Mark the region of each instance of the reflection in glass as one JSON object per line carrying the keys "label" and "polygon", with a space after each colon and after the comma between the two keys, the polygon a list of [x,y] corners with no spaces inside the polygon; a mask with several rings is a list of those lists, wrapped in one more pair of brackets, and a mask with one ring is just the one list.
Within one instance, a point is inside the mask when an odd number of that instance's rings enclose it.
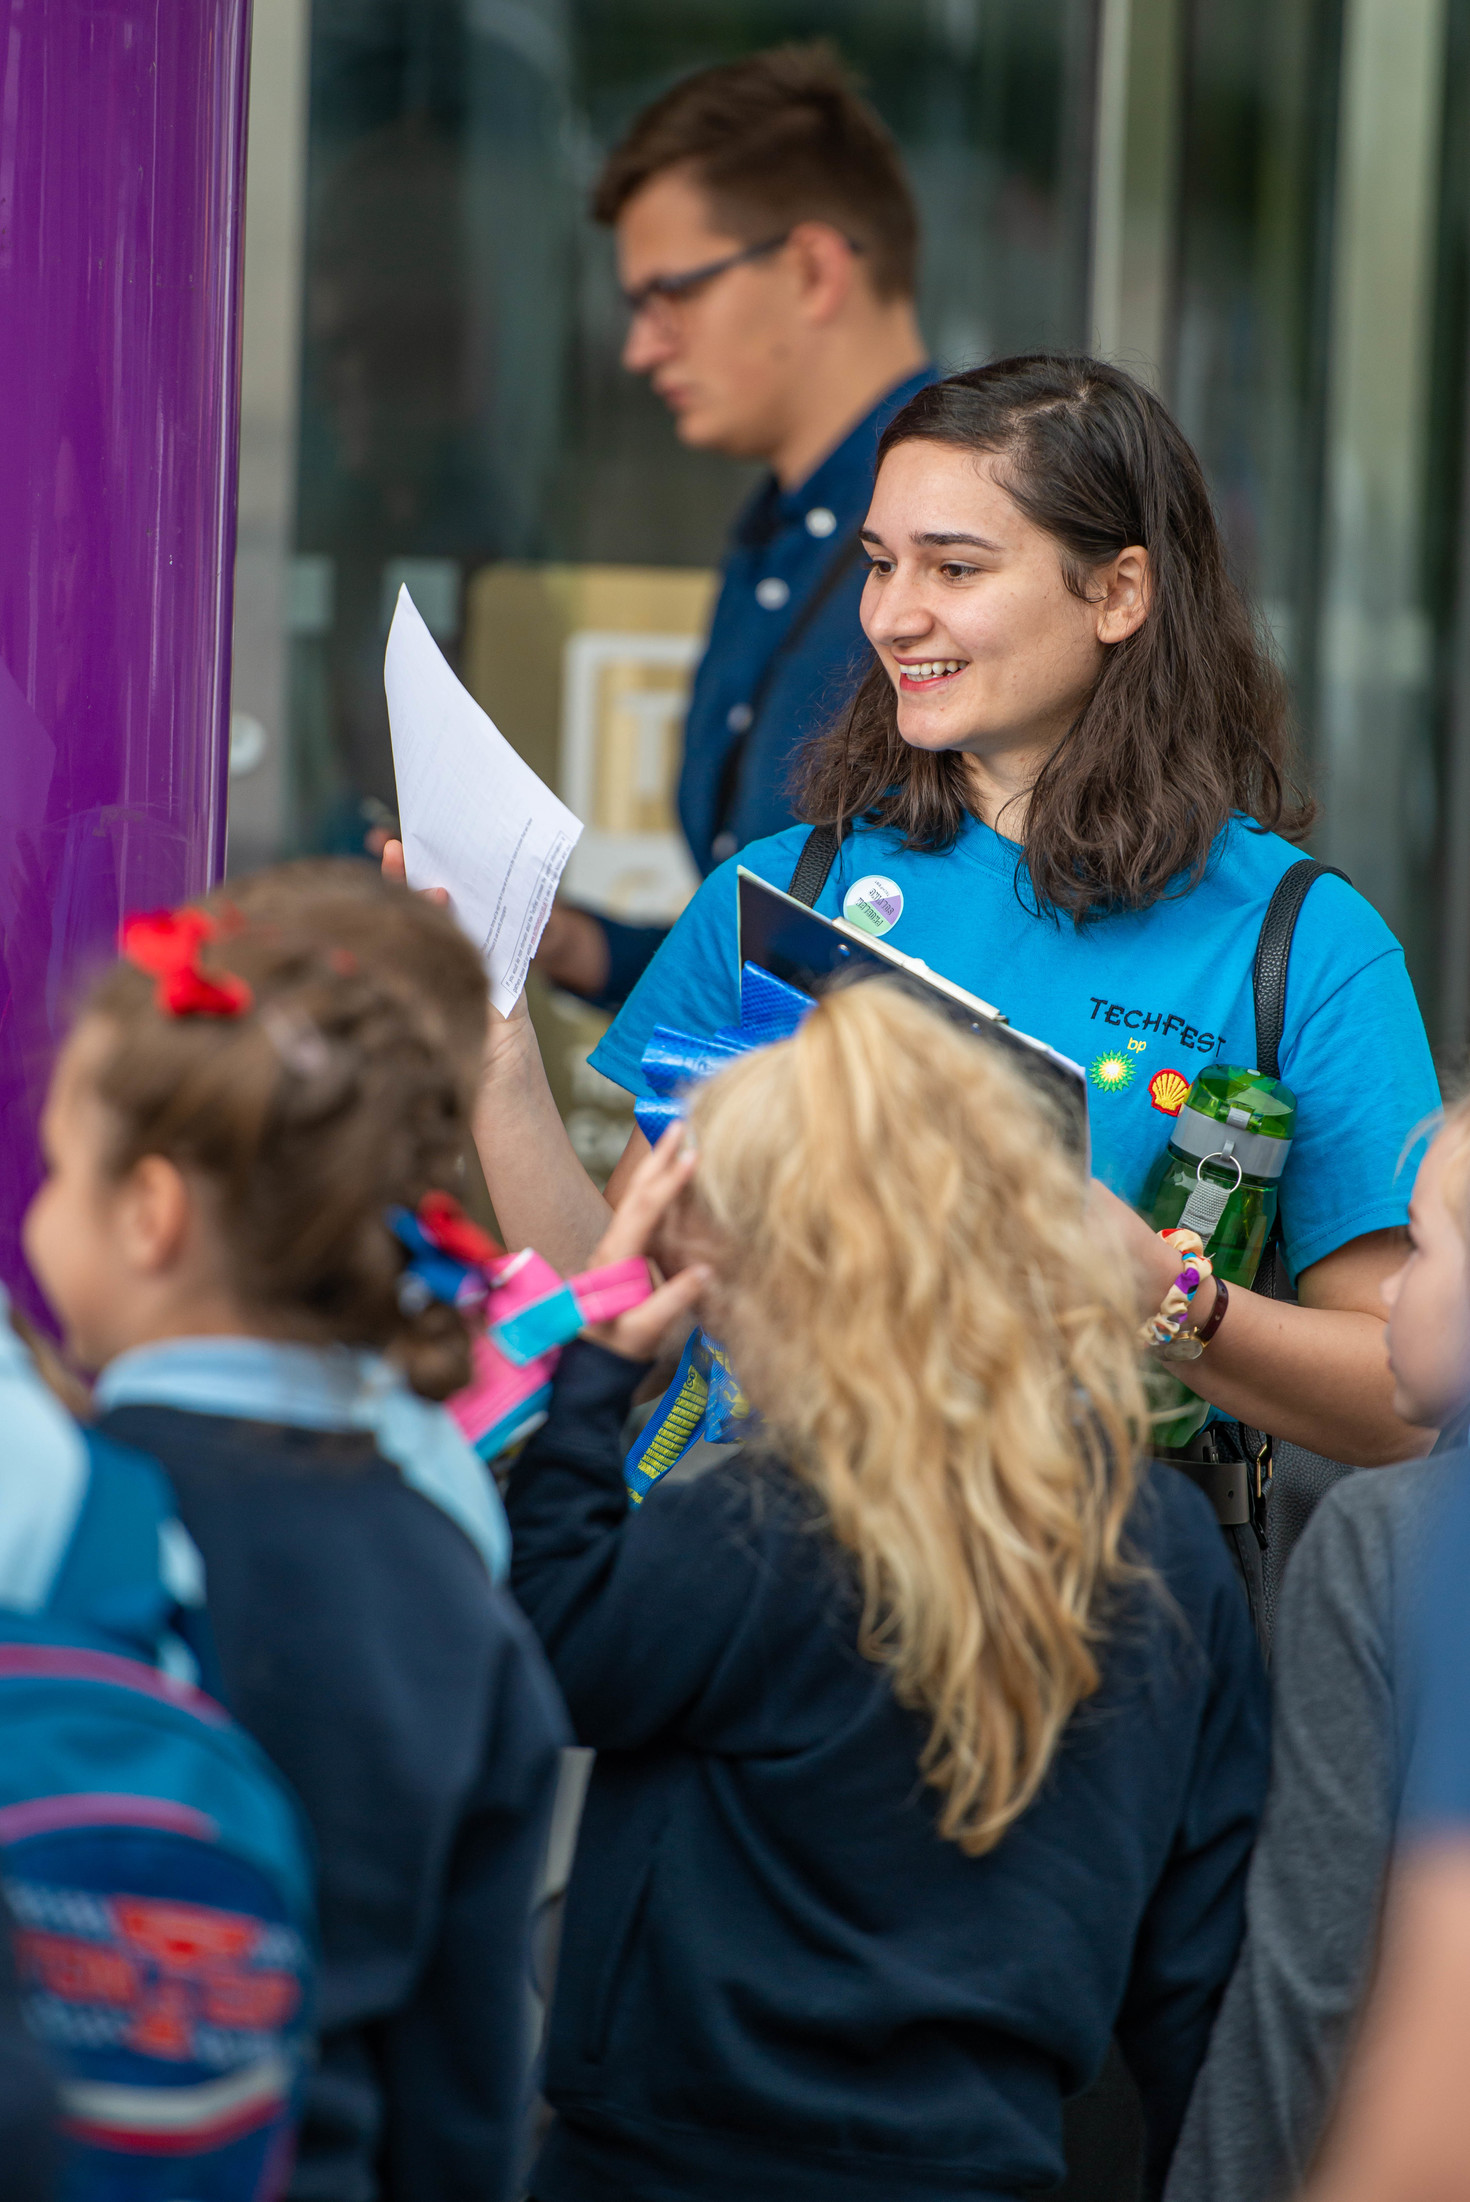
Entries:
{"label": "reflection in glass", "polygon": [[[534,0],[317,0],[312,19],[306,330],[297,537],[302,558],[331,566],[331,618],[297,620],[293,685],[295,835],[306,845],[360,846],[364,799],[392,797],[381,675],[386,569],[428,559],[455,569],[444,600],[475,604],[474,575],[497,562],[708,571],[751,471],[680,447],[661,404],[618,364],[626,320],[609,239],[587,221],[586,195],[603,157],[640,108],[683,73],[786,38],[831,35],[858,69],[906,152],[926,224],[923,323],[946,364],[1084,337],[1094,0],[816,0]],[[451,654],[468,646],[459,618],[437,630]]]}
{"label": "reflection in glass", "polygon": [[1178,222],[1178,299],[1168,386],[1176,412],[1206,466],[1236,577],[1259,606],[1293,684],[1307,739],[1315,717],[1315,609],[1319,585],[1321,488],[1324,455],[1330,231],[1341,0],[1235,0],[1225,8],[1190,0],[1186,30],[1186,81]]}

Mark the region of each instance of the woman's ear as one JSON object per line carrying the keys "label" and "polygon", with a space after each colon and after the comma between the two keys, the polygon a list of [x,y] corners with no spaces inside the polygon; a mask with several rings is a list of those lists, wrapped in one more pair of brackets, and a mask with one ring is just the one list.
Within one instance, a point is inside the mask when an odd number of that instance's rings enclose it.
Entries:
{"label": "woman's ear", "polygon": [[1101,643],[1111,646],[1127,638],[1142,625],[1150,609],[1152,580],[1149,553],[1141,546],[1128,546],[1102,570],[1103,591],[1097,601],[1097,636]]}
{"label": "woman's ear", "polygon": [[160,1155],[143,1155],[114,1194],[118,1246],[128,1266],[141,1277],[158,1277],[175,1266],[185,1249],[193,1219],[194,1199],[186,1179],[175,1163]]}

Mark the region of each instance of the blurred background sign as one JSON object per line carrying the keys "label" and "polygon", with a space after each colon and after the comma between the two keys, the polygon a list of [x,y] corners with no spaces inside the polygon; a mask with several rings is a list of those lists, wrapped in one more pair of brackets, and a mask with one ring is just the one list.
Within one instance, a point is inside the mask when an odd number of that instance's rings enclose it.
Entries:
{"label": "blurred background sign", "polygon": [[[1470,0],[313,0],[256,0],[246,270],[231,864],[301,848],[355,849],[394,804],[381,673],[387,606],[405,577],[442,645],[506,733],[588,822],[570,889],[630,916],[672,911],[690,887],[669,808],[679,711],[729,522],[753,483],[750,470],[681,447],[658,399],[618,364],[625,323],[609,240],[585,216],[598,165],[641,108],[685,72],[790,38],[830,36],[858,73],[905,153],[926,229],[920,314],[933,354],[947,369],[1039,345],[1099,349],[1155,383],[1202,454],[1233,560],[1291,680],[1309,773],[1325,805],[1316,851],[1346,867],[1404,941],[1430,1031],[1451,1056],[1463,1049],[1470,1007],[1470,473],[1466,465],[1470,267]],[[556,1070],[569,1111],[601,1106],[591,1089]]]}
{"label": "blurred background sign", "polygon": [[470,583],[461,671],[471,691],[584,823],[586,829],[564,876],[563,892],[632,922],[670,920],[680,913],[698,881],[672,807],[689,689],[712,607],[718,577],[709,569],[505,563],[484,568]]}

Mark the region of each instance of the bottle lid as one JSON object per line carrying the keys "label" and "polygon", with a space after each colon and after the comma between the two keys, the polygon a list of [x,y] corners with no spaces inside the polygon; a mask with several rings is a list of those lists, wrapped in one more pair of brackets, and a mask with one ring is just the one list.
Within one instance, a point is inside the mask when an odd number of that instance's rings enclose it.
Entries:
{"label": "bottle lid", "polygon": [[1180,1111],[1169,1143],[1183,1155],[1199,1160],[1216,1154],[1235,1161],[1245,1175],[1270,1182],[1280,1177],[1290,1150],[1297,1108],[1294,1095],[1281,1082],[1248,1068],[1217,1063],[1206,1066],[1196,1079]]}

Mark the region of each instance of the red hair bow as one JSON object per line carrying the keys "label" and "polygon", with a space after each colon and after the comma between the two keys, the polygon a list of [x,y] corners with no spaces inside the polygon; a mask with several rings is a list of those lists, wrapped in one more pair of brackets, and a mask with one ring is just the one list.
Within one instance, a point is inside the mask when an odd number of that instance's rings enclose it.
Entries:
{"label": "red hair bow", "polygon": [[421,1199],[416,1212],[416,1219],[425,1236],[437,1250],[470,1268],[480,1268],[502,1259],[504,1250],[465,1214],[457,1201],[442,1191],[432,1190]]}
{"label": "red hair bow", "polygon": [[121,952],[136,968],[156,978],[155,997],[158,1007],[173,1016],[198,1015],[233,1018],[250,1009],[254,1000],[246,981],[227,971],[209,972],[198,961],[203,943],[219,938],[220,928],[214,918],[202,910],[184,907],[174,911],[162,910],[129,918],[122,927]]}

